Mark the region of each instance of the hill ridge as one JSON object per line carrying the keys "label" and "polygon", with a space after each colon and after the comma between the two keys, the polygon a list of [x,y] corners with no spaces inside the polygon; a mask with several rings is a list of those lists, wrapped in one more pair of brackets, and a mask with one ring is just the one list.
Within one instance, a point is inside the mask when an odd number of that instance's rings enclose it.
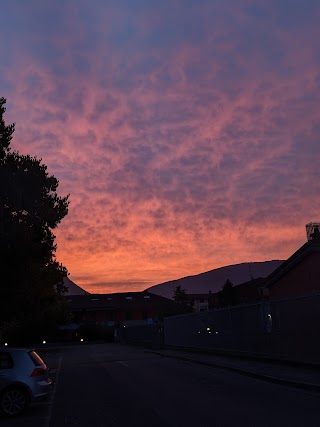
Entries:
{"label": "hill ridge", "polygon": [[161,283],[148,288],[146,290],[152,293],[169,298],[173,298],[174,291],[179,284],[188,294],[197,293],[219,292],[227,279],[228,279],[235,285],[251,280],[253,278],[266,277],[274,271],[285,260],[269,260],[271,261],[253,262],[247,262],[225,266],[221,267],[194,275],[187,276],[182,278]]}

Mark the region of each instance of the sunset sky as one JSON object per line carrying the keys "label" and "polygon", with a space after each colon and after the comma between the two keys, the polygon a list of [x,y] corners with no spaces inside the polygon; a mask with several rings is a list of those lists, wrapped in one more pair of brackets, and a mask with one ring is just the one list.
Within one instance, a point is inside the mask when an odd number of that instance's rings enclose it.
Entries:
{"label": "sunset sky", "polygon": [[287,258],[306,241],[305,223],[320,220],[320,0],[11,0],[1,3],[0,48],[0,96],[7,98],[6,123],[17,123],[11,148],[42,158],[51,173],[60,180],[59,195],[70,194],[70,212],[55,232],[58,246],[57,259],[68,268],[71,280],[92,293],[142,290],[152,285],[236,263]]}

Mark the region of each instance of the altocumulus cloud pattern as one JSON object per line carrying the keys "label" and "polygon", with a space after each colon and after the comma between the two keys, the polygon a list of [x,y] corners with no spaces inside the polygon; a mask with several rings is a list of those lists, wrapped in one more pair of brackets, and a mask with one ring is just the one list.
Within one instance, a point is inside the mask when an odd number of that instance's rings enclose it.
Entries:
{"label": "altocumulus cloud pattern", "polygon": [[25,6],[16,0],[2,4],[0,75],[1,96],[7,97],[6,122],[17,122],[12,147],[22,152],[38,156],[60,180],[60,194],[70,193],[70,212],[57,231],[58,259],[69,268],[71,280],[93,292],[140,290],[157,283],[235,263],[288,258],[305,240],[305,223],[319,219],[320,91],[320,5],[319,1],[281,0],[258,1],[254,0],[175,0],[69,1],[29,0]]}

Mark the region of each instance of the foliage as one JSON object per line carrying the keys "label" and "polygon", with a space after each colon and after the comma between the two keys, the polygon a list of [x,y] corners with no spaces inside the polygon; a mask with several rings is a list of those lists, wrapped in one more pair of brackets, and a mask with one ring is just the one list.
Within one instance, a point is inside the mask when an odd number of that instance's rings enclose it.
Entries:
{"label": "foliage", "polygon": [[229,279],[227,279],[222,288],[222,289],[219,294],[220,298],[220,305],[224,306],[233,305],[237,304],[238,300],[236,292],[232,283]]}
{"label": "foliage", "polygon": [[187,294],[185,289],[181,289],[181,287],[182,286],[178,285],[175,290],[174,293],[174,298],[175,302],[180,303],[187,303],[188,301]]}
{"label": "foliage", "polygon": [[174,301],[170,300],[169,299],[167,303],[164,307],[159,317],[161,321],[164,317],[168,317],[193,312],[193,311],[192,307],[188,304],[188,300],[186,292],[187,291],[183,289],[182,290],[180,285],[178,285],[175,290],[174,295]]}
{"label": "foliage", "polygon": [[12,151],[10,145],[15,128],[14,124],[6,125],[3,116],[5,112],[5,99],[0,97],[0,254],[1,276],[0,289],[1,293],[0,306],[0,329],[4,333],[8,333],[13,330],[32,330],[33,326],[40,333],[46,332],[64,319],[66,314],[63,295],[65,291],[63,279],[68,273],[65,267],[56,261],[55,254],[56,250],[55,237],[52,231],[68,213],[68,197],[58,197],[57,190],[59,182],[55,177],[48,174],[46,165],[42,164],[42,160],[28,155],[22,155],[16,151]]}
{"label": "foliage", "polygon": [[159,316],[159,318],[161,321],[166,317],[167,317],[184,314],[191,313],[193,312],[193,309],[189,304],[185,303],[177,303],[173,301],[168,301],[168,303],[163,307],[162,311]]}

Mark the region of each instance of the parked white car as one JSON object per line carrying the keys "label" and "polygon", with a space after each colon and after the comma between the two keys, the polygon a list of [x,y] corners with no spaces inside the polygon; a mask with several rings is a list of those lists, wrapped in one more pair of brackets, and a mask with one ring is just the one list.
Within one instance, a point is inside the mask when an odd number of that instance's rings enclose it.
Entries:
{"label": "parked white car", "polygon": [[52,390],[52,382],[49,378],[48,373],[49,369],[45,363],[37,353],[33,349],[14,348],[0,347],[0,410],[5,414],[11,416],[17,415],[21,413],[25,410],[29,403],[48,398]]}

